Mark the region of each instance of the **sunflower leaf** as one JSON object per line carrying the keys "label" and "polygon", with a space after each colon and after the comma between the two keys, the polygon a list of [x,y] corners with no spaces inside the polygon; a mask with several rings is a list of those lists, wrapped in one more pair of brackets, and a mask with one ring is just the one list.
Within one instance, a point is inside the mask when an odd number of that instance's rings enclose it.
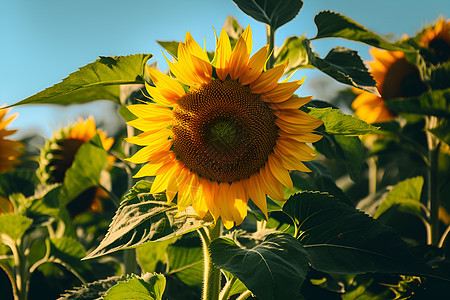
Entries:
{"label": "sunflower leaf", "polygon": [[133,299],[152,300],[161,300],[162,298],[166,283],[165,277],[159,274],[151,274],[147,273],[142,276],[142,278],[137,277],[132,279],[120,282],[108,290],[104,296],[100,299],[107,300],[129,300]]}
{"label": "sunflower leaf", "polygon": [[161,241],[177,235],[181,235],[192,231],[198,228],[212,224],[212,220],[203,221],[198,218],[193,211],[187,210],[179,214],[177,205],[172,203],[167,203],[165,196],[158,194],[151,194],[150,191],[152,183],[147,181],[142,180],[135,184],[135,185],[123,199],[109,227],[108,233],[97,248],[83,259],[90,259],[114,252],[122,249],[136,247],[150,241]]}
{"label": "sunflower leaf", "polygon": [[324,108],[308,107],[304,109],[307,113],[324,122],[323,127],[322,126],[318,128],[319,133],[322,129],[326,134],[341,135],[351,135],[351,136],[368,134],[373,133],[379,128],[369,124],[364,121],[357,118],[351,115],[343,114],[340,110],[329,107]]}
{"label": "sunflower leaf", "polygon": [[450,145],[450,122],[447,120],[441,120],[440,124],[436,127],[432,129],[429,129],[429,131],[433,133],[437,138],[448,145]]}
{"label": "sunflower leaf", "polygon": [[290,74],[296,70],[302,68],[312,68],[308,60],[308,54],[303,44],[303,39],[304,41],[306,37],[292,36],[286,39],[281,47],[275,50],[275,65],[281,64],[289,60],[289,63],[286,70],[286,74]]}
{"label": "sunflower leaf", "polygon": [[339,201],[331,195],[317,192],[302,192],[291,197],[283,207],[283,211],[293,219],[298,235],[297,237],[309,254],[311,265],[317,270],[324,272],[343,274],[361,274],[369,272],[395,273],[428,275],[442,277],[438,272],[421,263],[410,253],[409,249],[394,230],[371,218],[362,212]]}
{"label": "sunflower leaf", "polygon": [[[108,299],[131,299],[126,297],[124,298],[117,298],[121,292],[125,289],[133,287],[144,293],[138,296],[148,296],[149,293],[153,298],[143,298],[141,297],[133,299],[161,299],[162,293],[165,287],[165,281],[164,277],[158,274],[151,274],[147,273],[140,277],[134,274],[128,275],[110,277],[106,279],[93,282],[77,287],[73,290],[67,291],[58,298],[58,300],[92,299],[106,299],[102,297],[108,293]],[[116,289],[109,295],[109,290],[113,288],[113,287]],[[115,287],[123,283],[123,284],[120,288],[115,288]],[[137,278],[138,282],[133,281]],[[126,284],[132,282],[129,286]],[[111,298],[112,296],[116,296],[116,298]],[[143,286],[145,290],[142,289]]]}
{"label": "sunflower leaf", "polygon": [[390,43],[380,36],[370,31],[362,25],[347,17],[338,13],[330,11],[322,11],[317,14],[314,19],[318,32],[314,40],[316,39],[332,37],[342,38],[363,43],[388,50],[411,51],[415,51],[411,47],[405,48],[405,45]]}
{"label": "sunflower leaf", "polygon": [[82,67],[77,71],[71,74],[59,83],[36,94],[10,106],[14,106],[28,104],[58,104],[63,105],[89,102],[97,100],[111,100],[116,102],[120,102],[120,85],[129,84],[144,83],[144,67],[146,63],[152,56],[151,54],[135,54],[137,55],[106,57],[102,57],[94,62]]}
{"label": "sunflower leaf", "polygon": [[303,1],[299,0],[286,0],[282,1],[274,0],[254,0],[250,1],[246,0],[232,0],[242,11],[256,20],[262,22],[271,26],[273,30],[275,30],[290,21],[296,17],[303,5]]}
{"label": "sunflower leaf", "polygon": [[409,113],[425,115],[431,115],[444,118],[450,118],[450,89],[443,90],[436,90],[425,93],[417,97],[404,99],[392,100],[386,101],[385,104],[389,109],[398,113]]}
{"label": "sunflower leaf", "polygon": [[244,248],[237,245],[234,240],[227,238],[219,238],[212,241],[210,248],[212,260],[216,266],[229,272],[242,281],[242,283],[260,299],[299,299],[301,286],[306,277],[308,270],[308,257],[306,252],[297,240],[290,235],[281,233],[283,234],[271,234],[257,244],[249,248]]}
{"label": "sunflower leaf", "polygon": [[7,244],[3,239],[3,235],[7,236],[13,240],[17,240],[21,238],[32,224],[34,221],[24,216],[11,214],[4,214],[0,216],[0,239],[3,243]]}
{"label": "sunflower leaf", "polygon": [[374,218],[377,218],[389,209],[394,206],[400,210],[404,212],[409,213],[415,215],[422,216],[422,208],[423,206],[420,202],[421,194],[424,181],[423,177],[419,176],[413,178],[407,179],[397,184],[389,193],[384,201],[380,205],[377,209],[376,213]]}
{"label": "sunflower leaf", "polygon": [[175,41],[156,41],[157,43],[171,55],[176,58],[177,58],[178,48],[179,42]]}
{"label": "sunflower leaf", "polygon": [[368,71],[362,60],[356,51],[343,47],[336,47],[330,50],[326,57],[323,59],[313,52],[310,46],[310,41],[304,38],[303,43],[308,55],[309,63],[316,68],[338,81],[345,84],[350,85],[369,92],[379,96],[379,93],[376,86],[376,82]]}
{"label": "sunflower leaf", "polygon": [[94,145],[95,139],[95,135],[92,142],[85,143],[78,149],[71,167],[66,172],[64,179],[63,186],[61,190],[59,198],[60,200],[60,205],[64,205],[68,203],[82,192],[91,187],[98,186],[100,185],[100,179],[101,173],[105,165],[107,156],[107,152],[102,148]]}

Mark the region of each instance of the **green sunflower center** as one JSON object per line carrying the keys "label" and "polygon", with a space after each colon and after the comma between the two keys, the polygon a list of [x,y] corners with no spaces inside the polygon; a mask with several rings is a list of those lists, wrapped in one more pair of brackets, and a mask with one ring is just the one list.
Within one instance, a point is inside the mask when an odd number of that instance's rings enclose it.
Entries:
{"label": "green sunflower center", "polygon": [[174,114],[173,132],[174,150],[187,167],[201,176],[220,182],[232,182],[244,179],[259,171],[264,165],[276,142],[278,129],[275,123],[276,117],[266,103],[261,100],[260,95],[251,93],[248,87],[242,86],[236,81],[229,80],[223,81],[215,80],[210,83],[202,85],[200,88],[193,90],[181,98],[179,107],[175,109]]}

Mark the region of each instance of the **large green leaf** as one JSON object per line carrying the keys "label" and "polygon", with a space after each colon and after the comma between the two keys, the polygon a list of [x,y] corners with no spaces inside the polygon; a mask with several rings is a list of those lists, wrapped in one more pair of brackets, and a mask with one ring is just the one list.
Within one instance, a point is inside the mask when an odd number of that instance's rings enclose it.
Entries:
{"label": "large green leaf", "polygon": [[123,199],[111,223],[107,234],[98,247],[85,258],[88,259],[107,254],[121,249],[139,246],[148,241],[158,241],[163,240],[195,230],[198,228],[212,224],[212,220],[205,221],[198,218],[193,211],[189,208],[184,212],[177,214],[178,210],[176,204],[172,203],[167,203],[165,196],[158,194],[151,194],[150,191],[152,183],[147,181],[139,181]]}
{"label": "large green leaf", "polygon": [[424,265],[420,264],[417,259],[413,257],[406,245],[395,231],[357,210],[339,201],[330,195],[316,192],[304,192],[291,196],[282,209],[293,219],[297,233],[297,237],[309,253],[311,265],[317,270],[330,273],[347,274],[360,274],[370,272],[434,275],[433,271]]}
{"label": "large green leaf", "polygon": [[106,294],[101,298],[104,300],[161,300],[164,292],[166,282],[165,277],[159,274],[151,274],[147,273],[140,278],[136,277],[129,280],[119,282],[119,283],[108,290]]}
{"label": "large green leaf", "polygon": [[144,67],[146,63],[152,56],[151,54],[135,54],[137,55],[106,57],[102,57],[94,62],[82,67],[77,71],[71,74],[61,82],[34,95],[12,105],[13,106],[27,104],[66,104],[81,103],[99,100],[111,100],[117,102],[120,100],[120,90],[119,85],[126,84],[144,83]]}
{"label": "large green leaf", "polygon": [[238,7],[245,13],[258,21],[262,22],[271,26],[275,30],[290,21],[296,17],[302,7],[303,3],[301,0],[286,0],[282,1],[274,0],[233,0]]}
{"label": "large green leaf", "polygon": [[5,235],[14,241],[20,239],[25,233],[28,228],[32,225],[33,222],[34,221],[26,217],[20,215],[10,214],[4,214],[0,216],[0,237],[3,243],[5,238],[4,235]]}
{"label": "large green leaf", "polygon": [[390,208],[394,206],[401,211],[415,215],[422,216],[423,214],[423,204],[420,203],[420,199],[423,185],[424,182],[423,177],[419,176],[413,178],[407,179],[397,184],[389,193],[384,201],[380,204],[374,217],[377,218],[386,211]]}
{"label": "large green leaf", "polygon": [[107,153],[104,149],[91,143],[85,143],[78,149],[71,167],[66,172],[64,179],[63,186],[60,193],[60,205],[65,205],[86,189],[95,186],[101,186],[101,173],[106,164]]}
{"label": "large green leaf", "polygon": [[[324,122],[324,132],[335,135],[362,135],[372,133],[379,129],[378,128],[363,121],[351,115],[344,114],[337,109],[333,109],[332,107],[322,108],[308,107],[304,110],[316,118]],[[323,127],[319,127],[318,129],[319,133]]]}
{"label": "large green leaf", "polygon": [[309,63],[316,68],[340,82],[344,84],[350,85],[369,92],[379,96],[379,93],[376,86],[376,82],[368,71],[362,60],[356,51],[343,47],[336,47],[330,50],[326,57],[322,59],[312,51],[309,40],[305,39],[303,43],[308,55]]}
{"label": "large green leaf", "polygon": [[448,145],[450,145],[450,124],[449,120],[445,120],[445,119],[440,121],[438,126],[428,130],[431,132],[440,140],[447,144]]}
{"label": "large green leaf", "polygon": [[137,259],[139,265],[143,271],[148,272],[153,272],[157,271],[156,269],[157,265],[162,263],[165,264],[167,263],[167,251],[169,246],[177,240],[176,236],[174,238],[151,243],[147,243],[136,249]]}
{"label": "large green leaf", "polygon": [[275,65],[284,63],[289,60],[288,67],[287,65],[286,73],[289,74],[300,68],[312,68],[312,66],[308,64],[308,55],[306,50],[303,44],[303,40],[306,38],[302,36],[291,36],[286,39],[281,47],[275,50]]}
{"label": "large green leaf", "polygon": [[314,39],[317,39],[331,37],[337,37],[364,43],[380,48],[391,50],[398,50],[400,51],[411,50],[411,48],[391,43],[378,35],[368,30],[368,29],[351,19],[338,13],[330,11],[322,11],[317,14],[314,19],[318,32]]}
{"label": "large green leaf", "polygon": [[450,118],[450,89],[443,90],[436,90],[425,93],[417,97],[413,98],[400,99],[385,101],[385,105],[391,110],[398,113],[409,113],[425,115],[431,115],[446,118]]}
{"label": "large green leaf", "polygon": [[290,235],[286,234],[270,234],[258,244],[250,248],[244,248],[237,245],[232,239],[226,238],[220,238],[213,241],[210,246],[211,255],[213,262],[216,266],[229,272],[239,279],[260,299],[301,299],[300,290],[302,284],[306,277],[308,270],[308,258],[306,252],[297,240]]}
{"label": "large green leaf", "polygon": [[0,173],[0,196],[7,198],[10,194],[19,193],[26,195],[24,196],[29,196],[33,195],[37,180],[35,172],[32,170],[24,169],[14,170],[15,171],[4,172]]}

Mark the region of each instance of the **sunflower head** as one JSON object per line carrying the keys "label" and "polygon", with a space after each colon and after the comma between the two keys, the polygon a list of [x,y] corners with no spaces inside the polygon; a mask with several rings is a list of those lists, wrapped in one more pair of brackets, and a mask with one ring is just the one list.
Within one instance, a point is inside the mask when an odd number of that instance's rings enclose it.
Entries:
{"label": "sunflower head", "polygon": [[288,170],[310,171],[302,162],[314,159],[315,153],[307,144],[318,140],[322,137],[311,132],[323,123],[298,109],[312,98],[292,96],[304,81],[280,82],[287,64],[279,65],[265,72],[264,68],[268,54],[268,46],[264,47],[250,57],[252,46],[252,32],[248,26],[232,49],[228,34],[223,29],[216,43],[215,56],[212,62],[208,59],[207,52],[199,46],[188,32],[184,42],[179,42],[177,59],[167,62],[176,79],[150,68],[146,68],[155,86],[146,85],[152,101],[145,104],[132,105],[127,108],[138,118],[127,123],[144,132],[137,136],[128,138],[127,141],[144,147],[128,160],[134,163],[145,163],[134,177],[155,176],[151,193],[165,192],[169,202],[176,196],[179,212],[191,205],[201,219],[209,212],[215,219],[220,217],[227,228],[240,224],[247,214],[247,204],[250,198],[267,216],[266,194],[276,200],[284,200],[283,186],[292,189],[292,182]]}
{"label": "sunflower head", "polygon": [[0,107],[0,173],[8,171],[13,170],[15,166],[20,162],[18,158],[22,153],[23,144],[17,141],[10,140],[6,138],[16,132],[18,130],[6,130],[7,125],[13,121],[17,116],[17,114],[11,115],[8,117],[6,117],[9,111],[8,109],[4,109]]}
{"label": "sunflower head", "polygon": [[435,25],[426,28],[420,36],[419,45],[424,48],[428,49],[432,55],[431,59],[433,63],[441,63],[446,62],[450,60],[450,20],[448,19],[440,18]]}
{"label": "sunflower head", "polygon": [[[73,162],[76,154],[78,150],[82,145],[90,140],[98,133],[104,149],[109,150],[114,142],[114,138],[107,138],[106,133],[101,130],[96,128],[95,120],[91,117],[85,120],[80,119],[74,124],[61,129],[52,136],[46,143],[41,152],[38,173],[42,182],[47,184],[62,183],[64,180],[66,171],[69,169]],[[69,212],[74,215],[89,208],[93,211],[101,211],[101,204],[99,196],[105,197],[104,192],[100,191],[95,187],[87,190],[82,193],[68,205]]]}
{"label": "sunflower head", "polygon": [[370,71],[377,83],[377,87],[381,97],[375,95],[368,92],[356,92],[359,94],[352,104],[355,114],[361,119],[369,123],[375,123],[389,121],[395,118],[395,114],[384,106],[384,102],[392,99],[418,96],[427,90],[426,84],[422,81],[418,68],[407,60],[403,52],[399,51],[390,51],[373,48],[370,51],[375,60],[369,63]]}

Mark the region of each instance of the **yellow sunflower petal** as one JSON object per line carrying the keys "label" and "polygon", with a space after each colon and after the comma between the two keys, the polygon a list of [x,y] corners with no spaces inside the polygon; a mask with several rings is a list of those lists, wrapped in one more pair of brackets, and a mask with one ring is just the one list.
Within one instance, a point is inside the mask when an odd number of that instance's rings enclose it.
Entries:
{"label": "yellow sunflower petal", "polygon": [[217,45],[216,50],[216,57],[217,55],[216,64],[216,72],[218,76],[221,80],[225,80],[226,78],[229,73],[229,62],[231,54],[231,46],[230,41],[228,35],[224,29],[222,29]]}
{"label": "yellow sunflower petal", "polygon": [[247,50],[247,45],[244,39],[241,37],[238,41],[234,49],[230,58],[229,69],[229,73],[232,80],[236,80],[244,71],[248,61],[250,53]]}
{"label": "yellow sunflower petal", "polygon": [[273,89],[269,91],[262,94],[262,98],[261,99],[266,102],[273,103],[279,103],[285,101],[290,98],[297,89],[301,86],[304,81],[304,78],[303,80],[299,80],[291,82],[280,83]]}
{"label": "yellow sunflower petal", "polygon": [[289,189],[292,190],[293,188],[293,184],[290,176],[288,171],[281,164],[275,156],[276,155],[269,155],[268,159],[268,163],[270,170],[277,180]]}
{"label": "yellow sunflower petal", "polygon": [[268,46],[265,46],[262,48],[256,53],[251,57],[247,65],[247,66],[242,74],[239,78],[239,81],[241,85],[246,85],[251,83],[255,81],[261,74],[263,70],[267,60],[268,50]]}
{"label": "yellow sunflower petal", "polygon": [[260,94],[269,92],[270,91],[277,87],[279,79],[282,77],[287,66],[287,62],[286,62],[271,69],[267,71],[262,73],[257,79],[250,84],[250,89],[252,93]]}
{"label": "yellow sunflower petal", "polygon": [[150,77],[155,85],[159,88],[161,95],[168,100],[172,100],[181,98],[185,93],[184,89],[177,80],[173,79],[157,70],[148,67],[146,68],[148,72]]}

